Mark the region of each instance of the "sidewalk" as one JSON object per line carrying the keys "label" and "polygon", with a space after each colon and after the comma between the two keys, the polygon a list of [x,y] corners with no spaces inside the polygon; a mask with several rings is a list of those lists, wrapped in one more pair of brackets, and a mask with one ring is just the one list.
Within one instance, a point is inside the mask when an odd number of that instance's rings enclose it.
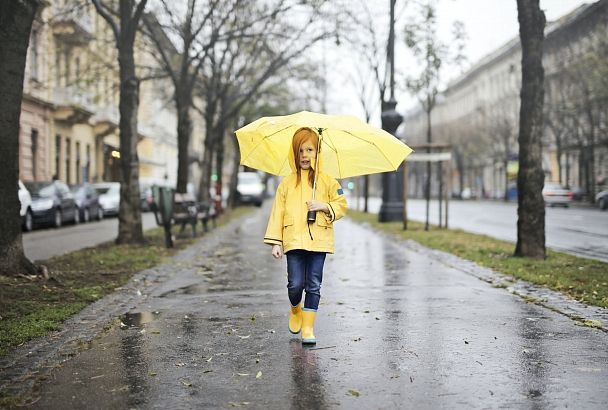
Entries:
{"label": "sidewalk", "polygon": [[[102,328],[108,319],[122,314],[120,322],[81,347],[81,352],[63,362],[77,347],[60,339],[46,343],[45,365],[33,346],[13,365],[48,374],[48,380],[36,383],[33,408],[48,409],[81,408],[309,408],[388,409],[406,406],[413,408],[559,408],[596,409],[608,407],[608,336],[600,330],[578,326],[566,316],[526,301],[473,275],[480,272],[469,263],[376,232],[345,219],[336,223],[336,254],[328,257],[316,331],[319,342],[315,348],[305,348],[287,330],[286,261],[272,261],[269,248],[261,243],[268,211],[266,207],[213,232],[166,264],[142,273],[124,290],[85,310],[69,324],[65,334],[91,340],[93,327]],[[59,346],[53,354],[48,353],[51,344]],[[1,380],[4,384],[7,370],[3,368]]]}

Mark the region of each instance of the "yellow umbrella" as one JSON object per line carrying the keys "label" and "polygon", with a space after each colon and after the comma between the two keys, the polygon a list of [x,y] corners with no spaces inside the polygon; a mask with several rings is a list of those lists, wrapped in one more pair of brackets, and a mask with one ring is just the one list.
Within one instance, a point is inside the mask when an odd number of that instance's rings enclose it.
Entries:
{"label": "yellow umbrella", "polygon": [[243,127],[236,131],[241,157],[241,164],[276,175],[285,176],[293,172],[289,162],[292,138],[296,130],[302,127],[314,128],[320,135],[320,146],[319,163],[322,171],[338,179],[396,170],[402,162],[412,151],[408,146],[384,130],[374,127],[352,116],[327,115],[305,111],[283,116],[263,117]]}

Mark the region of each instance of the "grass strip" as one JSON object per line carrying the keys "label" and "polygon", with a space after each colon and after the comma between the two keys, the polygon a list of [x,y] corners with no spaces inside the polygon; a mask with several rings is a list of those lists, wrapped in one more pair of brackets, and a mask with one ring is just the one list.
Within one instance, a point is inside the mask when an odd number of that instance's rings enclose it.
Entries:
{"label": "grass strip", "polygon": [[[199,238],[180,238],[174,241],[174,248],[168,249],[164,247],[164,231],[161,227],[148,230],[144,233],[146,243],[142,245],[117,245],[112,242],[107,242],[97,246],[76,251],[44,261],[49,271],[50,279],[37,278],[33,280],[21,277],[8,277],[0,276],[0,357],[5,356],[14,348],[32,339],[44,336],[54,330],[60,329],[62,322],[80,311],[85,307],[127,283],[134,274],[162,263],[167,258],[190,245]],[[240,207],[223,214],[217,221],[218,227],[232,220],[250,212],[254,208]],[[174,226],[173,233],[180,228]]]}
{"label": "grass strip", "polygon": [[377,229],[397,235],[405,239],[411,239],[427,247],[450,253],[501,273],[564,293],[585,304],[608,308],[608,263],[549,250],[545,260],[538,260],[513,256],[515,244],[485,236],[452,229],[441,229],[433,225],[425,232],[423,223],[408,220],[408,230],[404,231],[402,222],[379,223],[377,215],[349,210],[348,214],[354,221],[367,223]]}

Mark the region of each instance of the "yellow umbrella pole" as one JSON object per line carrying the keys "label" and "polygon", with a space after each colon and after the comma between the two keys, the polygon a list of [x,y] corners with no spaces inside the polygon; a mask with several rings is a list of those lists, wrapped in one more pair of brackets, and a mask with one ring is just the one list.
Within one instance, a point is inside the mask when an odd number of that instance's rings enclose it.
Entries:
{"label": "yellow umbrella pole", "polygon": [[[320,149],[322,141],[322,133],[323,129],[318,127],[319,135],[319,139],[316,156],[315,161],[315,173],[313,183],[312,196],[312,200],[315,200],[316,192],[316,183],[318,172],[320,171],[319,166],[319,157]],[[316,218],[316,211],[308,211],[307,216],[307,223],[311,223],[315,222]]]}

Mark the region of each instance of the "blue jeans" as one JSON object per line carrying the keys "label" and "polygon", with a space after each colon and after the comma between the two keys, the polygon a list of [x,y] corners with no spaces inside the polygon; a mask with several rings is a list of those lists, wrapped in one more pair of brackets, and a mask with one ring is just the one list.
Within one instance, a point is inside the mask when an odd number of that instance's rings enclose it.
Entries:
{"label": "blue jeans", "polygon": [[298,305],[302,298],[303,291],[306,290],[304,308],[309,309],[317,310],[320,299],[320,290],[323,274],[323,269],[326,253],[322,252],[316,252],[297,249],[286,252],[287,260],[288,282],[287,286],[288,290],[288,295],[292,306]]}

